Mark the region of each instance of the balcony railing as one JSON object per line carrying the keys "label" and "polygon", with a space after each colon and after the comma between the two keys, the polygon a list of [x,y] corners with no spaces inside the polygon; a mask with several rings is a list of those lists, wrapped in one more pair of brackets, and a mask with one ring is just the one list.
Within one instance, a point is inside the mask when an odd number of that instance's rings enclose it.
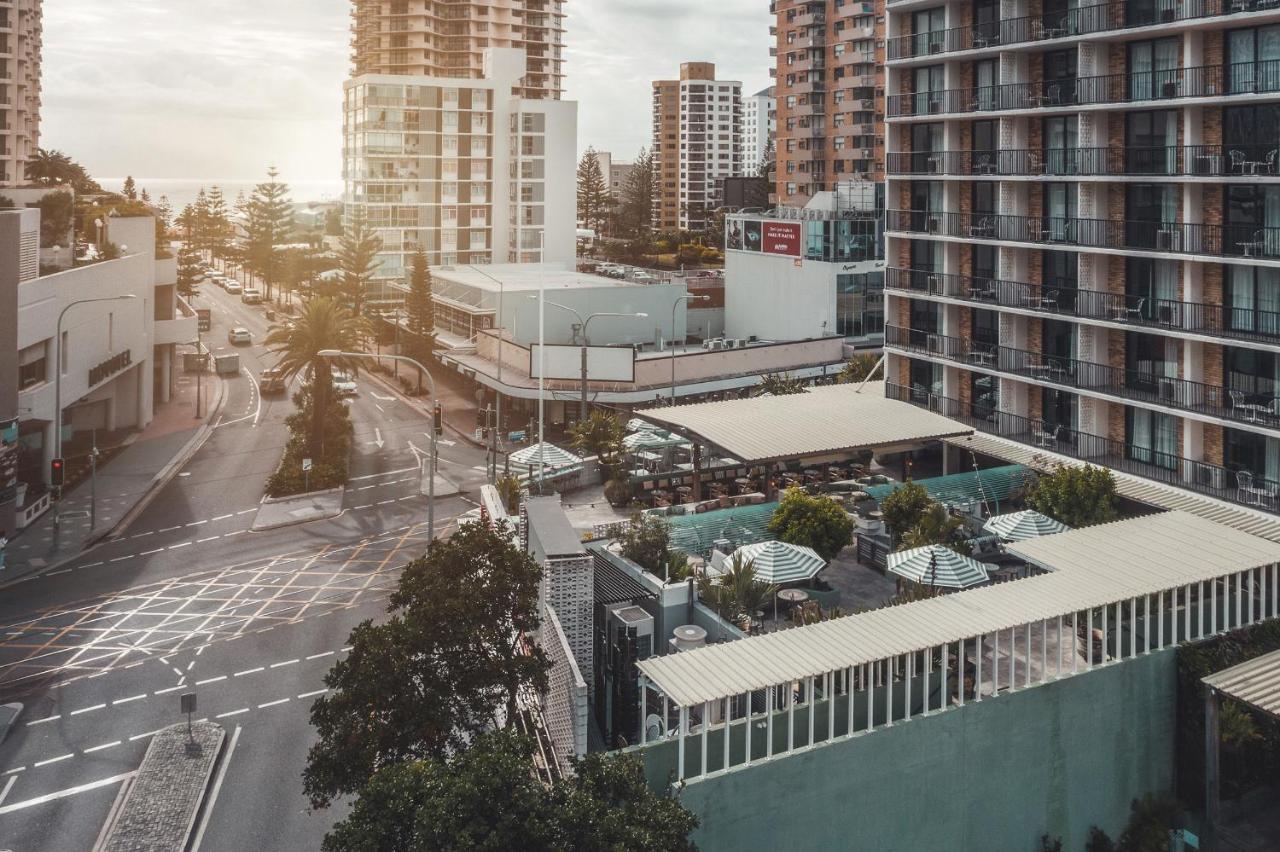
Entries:
{"label": "balcony railing", "polygon": [[915,175],[960,175],[984,177],[1023,176],[1188,176],[1256,178],[1277,176],[1280,172],[1280,146],[1250,144],[1105,148],[1060,148],[892,152],[888,154],[888,170],[890,174]]}
{"label": "balcony railing", "polygon": [[886,393],[889,398],[912,403],[951,418],[982,432],[1230,502],[1255,507],[1274,513],[1280,511],[1280,484],[1249,473],[1243,474],[1218,465],[1123,442],[1003,411],[982,402],[964,401],[896,384],[887,384]]}
{"label": "balcony railing", "polygon": [[885,289],[944,296],[980,305],[1019,308],[1056,315],[1114,322],[1141,327],[1170,329],[1235,339],[1280,343],[1280,313],[1276,312],[1080,289],[1065,281],[1053,281],[1037,284],[909,269],[888,268]]}
{"label": "balcony railing", "polygon": [[974,340],[890,326],[885,327],[885,345],[954,362],[962,365],[1031,379],[1058,386],[1104,393],[1112,396],[1158,404],[1168,408],[1199,413],[1223,419],[1280,429],[1280,403],[1274,378],[1250,377],[1248,391],[1195,382],[1151,372],[1114,367],[1069,357],[1025,350]]}
{"label": "balcony railing", "polygon": [[1225,257],[1280,259],[1280,225],[1236,224],[1218,225],[1152,221],[1093,219],[1065,216],[1024,216],[1005,214],[910,211],[892,210],[886,212],[886,230],[931,235],[1056,246],[1100,248]]}
{"label": "balcony railing", "polygon": [[1280,59],[1256,62],[1168,69],[995,85],[891,95],[887,99],[886,112],[889,117],[918,116],[1015,110],[1036,110],[1058,107],[1070,107],[1274,92],[1280,91]]}
{"label": "balcony railing", "polygon": [[1280,3],[1275,0],[1159,0],[1152,4],[1114,2],[1089,5],[1059,13],[1004,19],[1000,21],[894,37],[888,40],[887,55],[891,61],[972,49],[981,49],[1160,24],[1278,8]]}

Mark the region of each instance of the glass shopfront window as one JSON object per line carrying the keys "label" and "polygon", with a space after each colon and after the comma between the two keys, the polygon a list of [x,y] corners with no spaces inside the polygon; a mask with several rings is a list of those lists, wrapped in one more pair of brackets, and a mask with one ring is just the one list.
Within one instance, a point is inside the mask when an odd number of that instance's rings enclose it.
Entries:
{"label": "glass shopfront window", "polygon": [[884,275],[881,271],[859,274],[838,274],[837,279],[836,308],[836,329],[838,334],[845,337],[858,338],[882,334],[884,329]]}

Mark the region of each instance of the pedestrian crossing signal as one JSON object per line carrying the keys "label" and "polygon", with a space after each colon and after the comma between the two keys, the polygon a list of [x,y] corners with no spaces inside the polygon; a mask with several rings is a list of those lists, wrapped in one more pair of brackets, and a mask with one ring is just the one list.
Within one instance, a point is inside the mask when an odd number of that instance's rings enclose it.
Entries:
{"label": "pedestrian crossing signal", "polygon": [[55,458],[51,460],[50,471],[50,476],[51,486],[60,487],[64,484],[65,478],[65,472],[64,459],[60,458]]}

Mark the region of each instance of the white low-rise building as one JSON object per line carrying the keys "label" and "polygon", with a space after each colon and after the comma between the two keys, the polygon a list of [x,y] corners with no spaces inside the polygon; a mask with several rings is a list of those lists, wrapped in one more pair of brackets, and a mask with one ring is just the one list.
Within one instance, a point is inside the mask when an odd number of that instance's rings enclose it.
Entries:
{"label": "white low-rise building", "polygon": [[95,431],[100,444],[112,433],[144,428],[152,419],[155,405],[168,400],[174,387],[175,346],[197,340],[197,317],[176,294],[177,262],[170,256],[157,257],[154,221],[151,217],[114,217],[108,220],[104,239],[119,248],[121,257],[42,276],[39,265],[40,213],[36,209],[0,211],[0,425],[14,441],[5,443],[0,459],[0,528],[14,530],[15,491],[38,493],[49,478],[49,462],[54,453],[57,394],[61,394],[63,455],[73,462],[76,453],[84,452]]}

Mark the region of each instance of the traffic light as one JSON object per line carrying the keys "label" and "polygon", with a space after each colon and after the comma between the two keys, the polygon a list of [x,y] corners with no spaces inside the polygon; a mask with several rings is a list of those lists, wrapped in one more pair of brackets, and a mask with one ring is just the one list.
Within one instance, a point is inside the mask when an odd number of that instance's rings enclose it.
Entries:
{"label": "traffic light", "polygon": [[442,435],[443,431],[442,409],[440,403],[436,402],[434,406],[433,415],[433,423],[435,434],[437,437]]}
{"label": "traffic light", "polygon": [[63,486],[65,479],[65,472],[64,459],[60,458],[53,458],[50,463],[50,476],[51,484],[55,487],[59,487]]}

